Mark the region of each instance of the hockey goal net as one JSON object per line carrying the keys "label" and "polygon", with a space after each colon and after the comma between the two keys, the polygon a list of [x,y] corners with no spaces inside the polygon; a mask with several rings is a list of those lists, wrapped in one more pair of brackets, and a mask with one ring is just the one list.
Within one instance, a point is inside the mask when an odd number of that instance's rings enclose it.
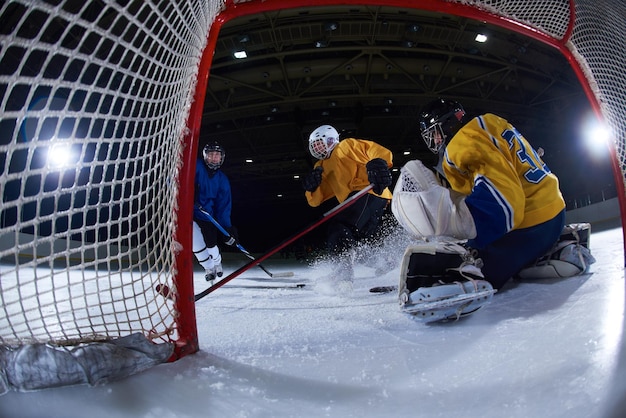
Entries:
{"label": "hockey goal net", "polygon": [[[0,2],[0,158],[2,206],[0,212],[0,347],[5,351],[28,345],[74,346],[140,334],[152,343],[173,346],[171,360],[198,350],[193,299],[189,184],[193,183],[193,171],[204,93],[212,49],[222,21],[250,13],[311,5],[306,1],[253,0],[169,1],[119,0],[115,2],[63,0],[29,1]],[[626,93],[623,81],[626,52],[615,39],[626,39],[626,7],[622,2],[589,0],[568,1],[471,0],[414,2],[409,0],[392,2],[399,7],[420,7],[483,20],[519,31],[555,46],[567,57],[586,89],[592,104],[612,129],[614,136],[612,151],[622,213],[624,206],[625,133]],[[166,299],[154,290],[160,284],[174,289],[175,300]],[[369,0],[353,4],[377,4]],[[333,5],[332,0],[314,3]]]}

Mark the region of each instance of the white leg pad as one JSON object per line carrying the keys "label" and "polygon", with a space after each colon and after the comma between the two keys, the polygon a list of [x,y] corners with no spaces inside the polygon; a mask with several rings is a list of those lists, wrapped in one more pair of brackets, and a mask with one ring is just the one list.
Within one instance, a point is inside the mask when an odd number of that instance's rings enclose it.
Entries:
{"label": "white leg pad", "polygon": [[400,271],[400,279],[398,287],[398,293],[399,303],[402,311],[423,322],[429,322],[454,319],[471,314],[489,302],[495,292],[491,284],[485,280],[480,268],[481,261],[473,258],[469,251],[458,242],[439,241],[421,243],[410,246],[406,249]]}
{"label": "white leg pad", "polygon": [[521,279],[525,280],[559,278],[566,278],[586,273],[589,269],[589,266],[596,261],[589,249],[590,229],[590,224],[586,223],[579,224],[569,224],[565,226],[559,240],[548,253],[536,260],[532,265],[525,268],[519,272],[517,276]]}

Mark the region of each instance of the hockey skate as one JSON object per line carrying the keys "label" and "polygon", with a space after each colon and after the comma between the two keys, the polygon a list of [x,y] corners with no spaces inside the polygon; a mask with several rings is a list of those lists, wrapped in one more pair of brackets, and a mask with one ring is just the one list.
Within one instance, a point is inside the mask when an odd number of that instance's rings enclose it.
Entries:
{"label": "hockey skate", "polygon": [[455,320],[475,312],[489,302],[496,291],[489,282],[485,280],[480,269],[480,260],[476,260],[464,247],[457,242],[426,242],[408,247],[405,252],[401,268],[401,274],[398,290],[399,301],[402,311],[411,315],[416,319],[425,322]]}
{"label": "hockey skate", "polygon": [[213,268],[205,269],[205,280],[211,284],[209,285],[213,285],[216,278],[216,271],[215,267],[211,267]]}

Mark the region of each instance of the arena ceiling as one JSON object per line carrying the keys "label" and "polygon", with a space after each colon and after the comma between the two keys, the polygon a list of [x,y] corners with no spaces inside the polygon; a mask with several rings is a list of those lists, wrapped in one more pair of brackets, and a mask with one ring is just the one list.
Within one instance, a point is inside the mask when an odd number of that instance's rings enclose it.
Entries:
{"label": "arena ceiling", "polygon": [[[485,23],[464,18],[412,9],[352,5],[290,9],[244,16],[223,23],[217,40],[205,98],[199,148],[209,141],[217,140],[226,148],[227,156],[223,169],[231,179],[234,201],[233,221],[244,234],[248,224],[266,224],[265,234],[276,235],[275,243],[323,214],[307,206],[298,176],[308,172],[314,163],[307,150],[307,137],[320,124],[332,124],[345,136],[374,140],[394,151],[394,165],[397,169],[410,159],[417,158],[434,163],[433,156],[421,141],[417,129],[416,115],[425,103],[436,97],[454,98],[462,103],[470,114],[492,112],[509,119],[535,146],[545,148],[545,162],[556,167],[569,158],[572,136],[569,126],[589,109],[586,97],[572,69],[558,50],[530,38]],[[232,54],[244,50],[248,58],[236,59]],[[300,220],[300,226],[283,222],[288,218]],[[477,41],[477,35],[487,36],[484,42]]]}

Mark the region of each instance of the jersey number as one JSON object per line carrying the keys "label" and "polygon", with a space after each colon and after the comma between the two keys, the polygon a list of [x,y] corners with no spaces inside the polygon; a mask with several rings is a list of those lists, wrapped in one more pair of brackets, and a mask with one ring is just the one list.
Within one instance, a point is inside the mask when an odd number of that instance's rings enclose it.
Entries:
{"label": "jersey number", "polygon": [[524,173],[524,177],[531,183],[537,184],[551,172],[545,163],[540,158],[535,151],[515,128],[506,130],[502,133],[502,137],[508,142],[510,148],[514,147],[516,142],[519,149],[516,154],[522,164],[530,165],[531,168]]}

